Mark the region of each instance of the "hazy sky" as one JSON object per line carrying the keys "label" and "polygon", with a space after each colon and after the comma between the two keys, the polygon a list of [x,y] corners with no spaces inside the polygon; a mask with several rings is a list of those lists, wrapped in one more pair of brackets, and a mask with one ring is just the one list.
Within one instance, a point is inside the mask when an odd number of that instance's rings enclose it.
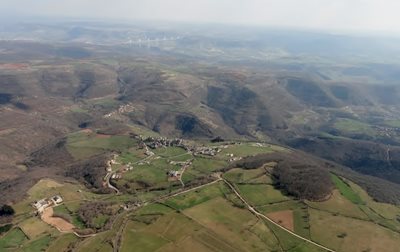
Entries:
{"label": "hazy sky", "polygon": [[400,0],[395,0],[0,0],[0,14],[31,16],[52,16],[115,19],[147,19],[195,22],[210,22],[252,24],[271,26],[279,26],[324,29],[374,31],[395,31],[400,32]]}

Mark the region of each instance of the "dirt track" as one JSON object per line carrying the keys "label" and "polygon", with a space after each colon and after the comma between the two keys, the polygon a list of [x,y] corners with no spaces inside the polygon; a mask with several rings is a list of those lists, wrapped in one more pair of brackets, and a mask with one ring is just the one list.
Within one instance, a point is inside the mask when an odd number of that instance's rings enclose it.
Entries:
{"label": "dirt track", "polygon": [[50,207],[45,209],[41,216],[42,220],[52,226],[56,227],[59,231],[64,232],[73,232],[73,230],[75,227],[75,226],[63,219],[58,217],[53,217],[53,208]]}
{"label": "dirt track", "polygon": [[226,180],[222,178],[222,179],[231,189],[242,202],[246,205],[247,209],[256,215],[266,220],[274,225],[279,228],[304,241],[311,244],[330,252],[335,252],[335,251],[320,244],[309,239],[303,237],[297,234],[276,222],[267,216],[259,212],[253,207],[245,200],[231,183]]}

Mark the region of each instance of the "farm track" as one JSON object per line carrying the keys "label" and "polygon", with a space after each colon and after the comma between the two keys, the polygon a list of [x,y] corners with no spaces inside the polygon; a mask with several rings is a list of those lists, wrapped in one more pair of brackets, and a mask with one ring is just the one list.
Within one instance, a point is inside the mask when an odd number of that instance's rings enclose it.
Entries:
{"label": "farm track", "polygon": [[303,237],[284,227],[283,227],[265,215],[259,212],[246,201],[240,194],[233,185],[226,180],[222,178],[221,179],[222,181],[230,187],[230,188],[236,195],[246,206],[250,212],[251,212],[257,216],[262,218],[266,220],[277,227],[304,241],[311,244],[330,252],[335,252],[335,251],[313,241]]}

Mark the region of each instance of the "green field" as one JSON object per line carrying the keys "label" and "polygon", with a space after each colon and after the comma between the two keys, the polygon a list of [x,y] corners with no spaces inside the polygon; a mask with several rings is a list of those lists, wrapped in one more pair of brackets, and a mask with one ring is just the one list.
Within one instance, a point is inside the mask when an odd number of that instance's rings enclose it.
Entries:
{"label": "green field", "polygon": [[184,210],[185,215],[186,215],[198,222],[202,225],[210,229],[232,245],[230,246],[237,249],[233,251],[237,250],[242,251],[248,249],[255,251],[261,251],[277,249],[278,244],[271,232],[266,226],[257,227],[259,233],[259,228],[265,232],[260,237],[254,232],[252,232],[248,229],[255,226],[259,221],[256,217],[249,212],[249,211],[232,206],[229,202],[222,198],[218,197],[191,208]]}
{"label": "green field", "polygon": [[[159,198],[167,194],[182,190],[181,182],[168,179],[167,171],[180,169],[181,165],[171,164],[170,160],[181,161],[193,159],[193,163],[186,170],[182,178],[187,190],[191,185],[191,181],[205,183],[212,178],[210,175],[229,165],[227,153],[242,156],[285,150],[272,145],[260,146],[250,142],[230,146],[214,157],[199,156],[195,157],[181,148],[172,147],[155,149],[155,155],[147,158],[144,154],[144,149],[137,149],[137,142],[125,136],[98,137],[93,133],[80,132],[70,135],[68,149],[78,153],[84,149],[82,157],[107,150],[121,151],[117,159],[121,164],[133,163],[133,169],[122,173],[122,178],[113,180],[121,190],[122,194],[95,194],[78,184],[43,179],[31,188],[26,199],[14,205],[18,227],[11,230],[0,237],[0,251],[10,248],[14,251],[49,251],[64,251],[71,247],[76,251],[89,252],[105,252],[112,251],[112,242],[120,241],[120,251],[155,251],[164,252],[189,251],[322,251],[314,246],[301,240],[284,230],[262,219],[251,213],[237,195],[222,181],[167,198]],[[273,187],[270,172],[277,163],[269,163],[260,168],[248,170],[237,168],[233,168],[221,174],[223,178],[232,183],[245,200],[260,212],[273,218],[279,223],[285,223],[298,234],[340,251],[354,251],[354,245],[350,242],[348,237],[367,244],[364,250],[380,251],[385,241],[390,252],[394,248],[398,239],[400,208],[395,206],[376,202],[357,185],[332,173],[331,177],[336,187],[329,199],[321,202],[314,202],[292,198]],[[33,212],[31,201],[59,194],[64,198],[64,204],[54,207],[55,214],[68,215],[75,226],[84,230],[84,225],[77,215],[82,202],[105,201],[113,205],[114,217],[98,213],[93,219],[94,229],[100,229],[110,220],[116,219],[111,228],[92,237],[81,239],[72,234],[62,234],[36,217],[28,217]],[[136,210],[123,210],[121,206],[135,202],[142,203]],[[372,240],[365,241],[357,236],[365,236]],[[325,232],[324,227],[337,225]],[[373,238],[363,232],[375,233]],[[137,164],[143,159],[143,165]]]}
{"label": "green field", "polygon": [[[363,219],[368,219],[364,212],[356,204],[341,194],[338,190],[334,190],[331,196],[328,200],[321,202],[316,202],[306,201],[309,206],[313,208],[325,211],[336,214]],[[357,198],[358,197],[350,196],[357,200],[355,201],[359,203],[361,199]],[[345,189],[348,190],[348,188]]]}
{"label": "green field", "polygon": [[337,176],[333,174],[331,174],[332,181],[333,181],[336,187],[345,198],[349,200],[355,204],[364,204],[363,200],[360,197],[351,187],[340,178]]}
{"label": "green field", "polygon": [[27,239],[26,235],[18,228],[15,228],[11,230],[2,237],[0,237],[0,251],[4,251],[9,248],[15,248],[21,246]]}
{"label": "green field", "polygon": [[137,181],[142,181],[154,186],[164,184],[162,185],[168,184],[167,180],[167,176],[166,174],[169,170],[174,168],[177,169],[175,167],[171,168],[170,165],[169,165],[165,163],[165,167],[161,164],[156,164],[152,162],[151,164],[137,165],[133,170],[128,172],[124,174],[123,180],[125,180],[130,181],[128,180]]}
{"label": "green field", "polygon": [[95,133],[77,132],[69,135],[67,139],[67,149],[75,159],[81,159],[86,158],[107,151],[125,151],[132,147],[137,146],[137,140],[133,139],[128,136],[112,136],[105,138],[97,137]]}
{"label": "green field", "polygon": [[253,182],[254,184],[254,180],[260,177],[265,174],[266,174],[265,168],[251,169],[248,170],[237,168],[230,170],[223,175],[225,179],[226,179],[231,182],[236,183]]}
{"label": "green field", "polygon": [[196,157],[196,158],[193,162],[192,167],[193,169],[204,173],[209,173],[213,171],[218,170],[222,168],[226,167],[227,163],[226,161],[209,158]]}
{"label": "green field", "polygon": [[70,245],[75,243],[79,241],[79,240],[80,239],[73,234],[66,234],[62,235],[51,243],[48,249],[49,252],[52,251],[67,251],[67,250]]}
{"label": "green field", "polygon": [[194,191],[183,194],[177,196],[167,200],[165,203],[175,209],[177,209],[181,210],[189,208],[207,201],[216,197],[222,196],[221,187],[225,187],[224,186],[221,181],[220,183],[208,186]]}
{"label": "green field", "polygon": [[155,154],[165,158],[170,158],[175,157],[177,156],[186,154],[188,152],[184,149],[179,147],[168,147],[166,148],[162,147],[164,148],[159,148],[152,151],[155,153]]}
{"label": "green field", "polygon": [[23,246],[22,251],[27,252],[38,252],[45,251],[48,246],[53,239],[50,235],[45,235],[47,236],[44,236],[31,242],[30,242]]}
{"label": "green field", "polygon": [[161,204],[155,203],[153,204],[147,205],[141,208],[136,211],[135,212],[136,215],[160,215],[169,213],[173,211],[171,208]]}
{"label": "green field", "polygon": [[131,223],[128,223],[126,230],[124,234],[124,238],[121,247],[121,252],[128,252],[132,251],[132,247],[136,249],[134,250],[140,252],[155,251],[160,248],[164,245],[168,243],[168,241],[160,236],[153,234],[138,232],[134,231],[134,227],[131,227]]}
{"label": "green field", "polygon": [[368,124],[358,121],[350,119],[345,119],[343,118],[338,120],[334,123],[334,127],[341,131],[345,132],[354,133],[361,133],[372,136],[376,135],[376,131]]}
{"label": "green field", "polygon": [[217,155],[219,156],[226,157],[227,154],[232,154],[237,157],[238,156],[244,157],[263,153],[270,153],[279,150],[283,150],[283,148],[276,148],[275,146],[271,145],[259,146],[255,143],[240,143],[242,144],[229,145],[228,148],[223,148],[221,152]]}
{"label": "green field", "polygon": [[291,199],[281,193],[282,192],[274,188],[273,186],[265,184],[261,184],[257,185],[253,184],[238,184],[237,187],[243,196],[249,203],[250,204],[254,206],[259,206],[267,204],[290,200],[288,199]]}
{"label": "green field", "polygon": [[66,204],[62,204],[62,205],[57,206],[53,208],[54,213],[57,214],[67,214],[67,215],[71,214],[70,210],[64,205]]}
{"label": "green field", "polygon": [[25,220],[20,223],[19,224],[20,229],[22,230],[29,239],[35,239],[43,234],[54,233],[57,231],[49,225],[45,223],[38,217],[34,216]]}
{"label": "green field", "polygon": [[104,226],[109,219],[109,216],[101,214],[97,216],[93,219],[93,222],[96,228],[100,228]]}
{"label": "green field", "polygon": [[311,235],[312,239],[318,242],[338,251],[381,251],[394,252],[398,251],[399,246],[398,242],[400,238],[400,234],[389,230],[374,223],[336,215],[322,211],[310,209],[310,217]]}
{"label": "green field", "polygon": [[117,161],[119,161],[123,163],[123,164],[134,163],[139,161],[144,158],[145,158],[144,151],[145,150],[131,148],[129,151],[125,151],[118,156]]}

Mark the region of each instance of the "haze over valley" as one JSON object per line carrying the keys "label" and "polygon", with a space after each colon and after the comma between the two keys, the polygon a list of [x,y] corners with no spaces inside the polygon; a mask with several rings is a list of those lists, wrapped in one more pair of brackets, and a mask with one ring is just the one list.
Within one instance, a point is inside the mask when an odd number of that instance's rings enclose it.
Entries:
{"label": "haze over valley", "polygon": [[[208,23],[193,14],[193,18],[173,17],[163,13],[153,20],[122,20],[102,19],[96,14],[88,14],[86,19],[72,16],[56,18],[43,13],[32,7],[33,14],[44,17],[9,19],[0,26],[0,225],[0,251],[316,251],[398,251],[400,242],[400,40],[384,21],[374,24],[382,33],[366,32],[364,25],[350,22],[348,26],[364,32],[350,32],[339,22],[331,27],[329,19],[324,20],[328,28],[310,27],[307,17],[301,28],[291,23],[273,27],[278,17],[267,19],[256,16],[248,22],[231,20],[239,11],[217,19],[210,14]],[[148,6],[138,5],[145,14]],[[121,9],[121,19],[127,17]]]}

